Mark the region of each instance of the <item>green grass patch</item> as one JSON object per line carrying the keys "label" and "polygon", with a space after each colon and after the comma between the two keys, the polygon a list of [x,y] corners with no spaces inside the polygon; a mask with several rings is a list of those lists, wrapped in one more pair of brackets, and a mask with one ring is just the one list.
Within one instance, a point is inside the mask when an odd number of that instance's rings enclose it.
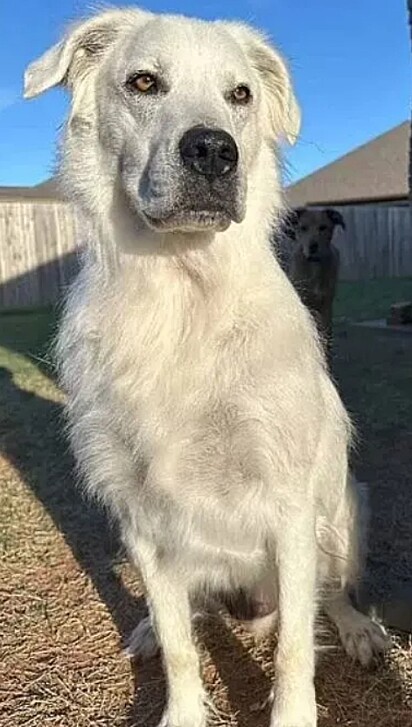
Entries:
{"label": "green grass patch", "polygon": [[43,310],[10,312],[0,314],[0,367],[7,368],[12,372],[27,375],[34,372],[38,368],[50,375],[52,368],[50,349],[57,325],[57,315],[54,309],[41,309]]}
{"label": "green grass patch", "polygon": [[412,336],[403,336],[350,326],[339,333],[335,340],[335,348],[334,373],[345,403],[358,421],[362,422],[362,429],[377,432],[388,430],[409,430],[412,422]]}
{"label": "green grass patch", "polygon": [[343,281],[339,283],[334,308],[334,315],[335,319],[344,318],[353,321],[373,320],[387,317],[391,304],[405,300],[412,300],[412,278],[395,278],[364,281],[347,282]]}

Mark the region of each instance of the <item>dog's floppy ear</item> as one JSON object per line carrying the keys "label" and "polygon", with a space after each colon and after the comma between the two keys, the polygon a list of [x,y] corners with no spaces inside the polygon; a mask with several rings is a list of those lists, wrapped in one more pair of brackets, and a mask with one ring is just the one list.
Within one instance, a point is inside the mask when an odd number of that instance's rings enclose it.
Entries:
{"label": "dog's floppy ear", "polygon": [[339,226],[344,230],[346,229],[346,225],[343,217],[341,213],[338,211],[332,208],[326,208],[325,212],[334,225]]}
{"label": "dog's floppy ear", "polygon": [[300,218],[306,211],[306,207],[302,207],[304,206],[296,208],[293,211],[294,219],[295,217],[296,222],[298,222]]}
{"label": "dog's floppy ear", "polygon": [[295,240],[296,236],[297,226],[302,215],[306,211],[306,207],[301,207],[297,208],[288,210],[284,218],[283,223],[283,230],[285,235],[290,239]]}
{"label": "dog's floppy ear", "polygon": [[306,208],[304,207],[298,207],[298,208],[291,209],[287,215],[287,219],[288,219],[290,225],[297,226],[302,215],[306,212]]}
{"label": "dog's floppy ear", "polygon": [[131,20],[136,20],[136,16],[148,17],[149,13],[137,10],[114,10],[104,12],[88,20],[73,26],[62,40],[43,54],[40,58],[28,66],[24,78],[24,98],[32,98],[57,85],[61,84],[71,87],[77,78],[85,76],[116,38],[121,29],[127,26]]}
{"label": "dog's floppy ear", "polygon": [[246,25],[234,23],[224,23],[226,27],[244,49],[262,80],[264,92],[264,101],[266,105],[267,125],[268,136],[274,139],[283,136],[292,146],[296,141],[299,133],[301,122],[301,113],[293,89],[290,74],[286,64],[282,57],[271,45],[263,35]]}

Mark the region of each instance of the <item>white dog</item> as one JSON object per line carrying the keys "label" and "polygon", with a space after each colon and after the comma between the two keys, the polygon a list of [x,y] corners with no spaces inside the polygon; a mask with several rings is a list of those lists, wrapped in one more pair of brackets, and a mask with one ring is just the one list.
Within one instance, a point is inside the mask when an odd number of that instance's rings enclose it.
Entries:
{"label": "white dog", "polygon": [[[142,573],[150,601],[153,624],[162,649],[169,687],[168,706],[163,722],[170,727],[204,727],[206,719],[205,699],[191,627],[190,599],[201,590],[252,590],[269,581],[278,594],[279,636],[276,660],[277,682],[271,727],[314,727],[317,718],[314,685],[314,622],[318,589],[334,582],[338,589],[327,593],[326,608],[339,629],[346,651],[366,664],[385,643],[381,629],[351,607],[345,588],[356,579],[358,554],[356,489],[348,477],[347,457],[350,435],[349,419],[327,374],[310,317],[272,255],[268,239],[273,218],[280,218],[282,207],[276,149],[281,136],[294,142],[299,126],[299,114],[287,68],[278,53],[256,31],[237,23],[200,21],[133,10],[106,11],[72,29],[63,40],[27,69],[26,97],[63,83],[73,94],[63,147],[61,169],[66,192],[93,224],[95,232],[69,296],[58,345],[63,384],[67,392],[72,445],[89,490],[107,504],[118,519],[131,558]],[[148,633],[147,622],[134,634],[133,645]]]}

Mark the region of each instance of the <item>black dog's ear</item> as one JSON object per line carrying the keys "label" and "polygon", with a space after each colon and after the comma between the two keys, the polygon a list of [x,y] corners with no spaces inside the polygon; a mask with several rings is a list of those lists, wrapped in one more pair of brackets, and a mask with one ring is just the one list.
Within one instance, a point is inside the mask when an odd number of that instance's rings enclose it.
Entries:
{"label": "black dog's ear", "polygon": [[299,208],[295,208],[292,213],[297,222],[298,222],[300,218],[306,211],[306,207],[297,207]]}
{"label": "black dog's ear", "polygon": [[293,209],[292,209],[288,211],[285,218],[287,222],[288,226],[293,226],[297,225],[302,215],[305,213],[306,209],[305,207],[301,207]]}
{"label": "black dog's ear", "polygon": [[298,207],[300,208],[292,209],[288,210],[284,218],[283,223],[283,232],[289,239],[294,240],[296,239],[296,230],[299,220],[302,215],[307,209],[304,207]]}
{"label": "black dog's ear", "polygon": [[329,208],[324,210],[326,211],[325,212],[333,224],[339,226],[344,230],[346,229],[346,225],[343,217],[341,213],[335,209]]}
{"label": "black dog's ear", "polygon": [[296,238],[296,227],[299,221],[300,217],[303,213],[305,208],[301,208],[293,209],[288,210],[284,218],[283,223],[283,231],[285,235],[289,238],[293,240]]}

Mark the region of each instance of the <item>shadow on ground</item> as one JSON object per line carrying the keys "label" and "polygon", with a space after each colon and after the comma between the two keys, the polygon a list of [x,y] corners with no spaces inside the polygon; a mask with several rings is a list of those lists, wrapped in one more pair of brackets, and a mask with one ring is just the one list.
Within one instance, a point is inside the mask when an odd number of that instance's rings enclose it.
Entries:
{"label": "shadow on ground", "polygon": [[[16,386],[7,368],[0,369],[0,439],[2,451],[49,514],[83,570],[91,579],[102,601],[107,607],[122,639],[143,615],[146,606],[126,589],[116,569],[120,544],[104,513],[91,504],[86,504],[73,484],[73,463],[62,436],[62,413],[60,404],[21,390]],[[336,369],[344,396],[352,408],[361,408],[364,437],[358,459],[361,476],[374,483],[372,494],[372,549],[369,562],[370,577],[377,582],[378,594],[400,578],[409,579],[412,547],[412,500],[410,486],[410,431],[402,421],[398,427],[393,406],[383,417],[380,407],[374,404],[382,382],[382,370],[364,351],[365,343],[357,340],[348,353],[347,342],[344,336],[338,345]],[[400,710],[405,703],[402,684],[395,666],[382,666],[373,675],[351,665],[343,655],[334,653],[322,657],[317,674],[320,725],[353,724],[363,727],[370,724],[368,715],[382,715],[381,721],[373,721],[375,727],[392,726],[407,727],[406,719],[393,713],[393,701],[395,697]],[[217,670],[206,674],[206,679],[215,694],[222,692],[237,720],[238,727],[262,727],[268,723],[268,709],[258,712],[251,711],[252,706],[268,695],[272,675],[270,648],[264,644],[253,656],[249,647],[224,625],[210,622],[202,630],[202,642]],[[165,695],[164,676],[159,659],[144,665],[132,664],[136,699],[126,716],[129,727],[155,727],[163,710]],[[405,355],[395,351],[389,357],[386,349],[385,360],[389,371],[395,358]],[[365,387],[364,368],[372,365],[371,382]],[[222,688],[215,688],[221,680]]]}
{"label": "shadow on ground", "polygon": [[14,383],[10,372],[4,368],[0,368],[0,440],[2,453],[19,472],[24,481],[51,517],[56,527],[63,535],[67,544],[84,572],[90,577],[102,601],[107,607],[122,639],[126,636],[142,615],[144,607],[141,600],[134,598],[124,586],[115,566],[121,555],[119,537],[102,509],[85,501],[74,484],[74,464],[62,435],[63,425],[62,407],[58,403],[19,389]]}

